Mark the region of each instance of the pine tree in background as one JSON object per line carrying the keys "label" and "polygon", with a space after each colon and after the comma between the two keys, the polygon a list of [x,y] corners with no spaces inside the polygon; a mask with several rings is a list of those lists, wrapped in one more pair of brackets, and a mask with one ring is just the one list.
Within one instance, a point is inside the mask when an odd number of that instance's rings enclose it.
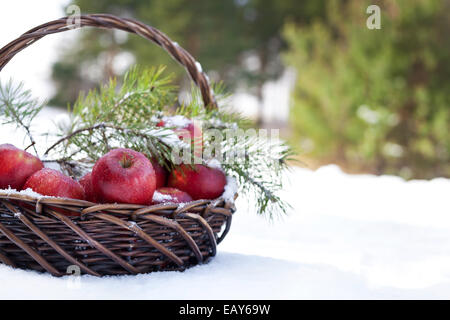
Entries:
{"label": "pine tree in background", "polygon": [[369,30],[366,26],[366,8],[370,5],[370,1],[351,0],[346,2],[328,1],[326,22],[318,21],[311,26],[299,27],[293,24],[287,25],[284,34],[290,47],[285,56],[286,63],[298,69],[298,79],[293,96],[294,102],[291,112],[293,140],[307,155],[318,158],[322,163],[337,162],[350,169],[381,173],[398,174],[406,178],[429,178],[439,176],[450,177],[450,39],[450,0],[381,1],[381,30]]}
{"label": "pine tree in background", "polygon": [[[235,0],[231,1],[191,0],[101,0],[97,1],[75,0],[71,4],[78,5],[83,13],[107,13],[134,18],[156,27],[171,37],[203,64],[204,69],[210,72],[212,80],[223,80],[230,89],[238,86],[245,87],[261,99],[263,83],[280,75],[283,67],[278,54],[283,47],[281,30],[287,18],[299,24],[309,23],[313,17],[323,16],[325,1],[309,1],[287,0],[280,1],[264,0]],[[85,29],[81,33],[80,39],[64,49],[59,60],[53,67],[53,78],[57,86],[57,94],[50,102],[55,105],[65,106],[67,102],[75,101],[79,91],[91,88],[112,76],[121,75],[127,68],[115,69],[114,62],[119,55],[134,57],[134,62],[145,66],[167,65],[169,72],[174,72],[180,81],[184,73],[162,50],[134,35],[127,36],[123,33]],[[255,64],[247,64],[249,56]]]}

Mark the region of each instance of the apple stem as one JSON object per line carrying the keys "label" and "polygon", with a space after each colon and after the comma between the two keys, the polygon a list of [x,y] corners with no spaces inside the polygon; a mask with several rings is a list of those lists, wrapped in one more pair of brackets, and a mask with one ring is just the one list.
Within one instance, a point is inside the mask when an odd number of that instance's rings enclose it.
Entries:
{"label": "apple stem", "polygon": [[132,163],[133,156],[127,153],[124,153],[122,156],[121,160],[119,161],[122,167],[122,168],[126,169],[131,167]]}

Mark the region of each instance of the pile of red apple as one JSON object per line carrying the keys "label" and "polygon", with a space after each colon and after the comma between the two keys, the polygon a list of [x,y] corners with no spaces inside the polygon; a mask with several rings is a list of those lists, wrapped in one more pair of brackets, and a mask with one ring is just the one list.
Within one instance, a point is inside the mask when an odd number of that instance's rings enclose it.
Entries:
{"label": "pile of red apple", "polygon": [[160,165],[157,159],[147,158],[144,154],[130,149],[120,148],[112,150],[100,158],[95,164],[91,172],[87,174],[78,181],[58,171],[49,168],[45,168],[41,160],[27,152],[8,144],[2,144],[0,148],[0,190],[9,188],[19,190],[31,189],[35,192],[45,196],[49,196],[85,200],[97,203],[122,203],[148,205],[170,202],[175,203],[182,203],[200,199],[215,199],[222,195],[226,182],[226,177],[221,170],[201,165],[180,165],[170,172]]}

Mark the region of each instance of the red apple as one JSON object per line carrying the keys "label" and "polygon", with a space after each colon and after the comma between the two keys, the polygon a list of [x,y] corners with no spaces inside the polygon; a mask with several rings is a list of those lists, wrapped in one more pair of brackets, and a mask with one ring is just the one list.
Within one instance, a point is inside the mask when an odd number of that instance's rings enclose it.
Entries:
{"label": "red apple", "polygon": [[167,170],[161,165],[159,163],[156,158],[151,158],[150,160],[152,164],[153,168],[155,172],[156,180],[156,189],[166,186],[166,185],[168,174]]}
{"label": "red apple", "polygon": [[85,194],[86,200],[92,202],[97,203],[99,202],[93,188],[92,179],[92,173],[90,172],[83,176],[79,181],[79,182],[82,186],[85,192]]}
{"label": "red apple", "polygon": [[107,203],[120,203],[139,204],[146,205],[150,204],[156,187],[156,178],[154,169],[149,159],[142,153],[129,149],[120,148],[112,150],[98,160],[92,171],[92,178],[93,188],[98,198]]}
{"label": "red apple", "polygon": [[5,189],[9,187],[17,190],[21,190],[27,179],[34,173],[40,170],[44,167],[42,162],[36,157],[27,152],[17,148],[10,144],[2,144],[0,147],[0,189]]}
{"label": "red apple", "polygon": [[[169,127],[173,128],[173,131],[178,135],[179,139],[187,143],[193,143],[194,152],[195,156],[200,157],[202,156],[203,138],[203,133],[201,128],[194,123],[194,121],[184,119],[180,121],[170,121],[170,117],[168,121],[160,120],[156,126],[163,127]],[[175,116],[172,118],[180,117],[182,116]]]}
{"label": "red apple", "polygon": [[85,200],[85,194],[82,186],[78,182],[67,176],[58,171],[49,168],[45,168],[31,175],[26,182],[23,188],[24,190],[29,188],[38,193],[42,195],[49,196]]}
{"label": "red apple", "polygon": [[185,165],[181,165],[169,175],[168,186],[173,187],[186,192],[195,200],[202,199],[214,199],[220,197],[224,191],[224,188],[226,184],[226,176],[221,170],[201,165],[195,165],[194,167]]}
{"label": "red apple", "polygon": [[179,136],[182,140],[185,136],[190,138],[195,144],[200,146],[201,147],[203,143],[202,138],[203,140],[203,136],[201,128],[200,128],[191,121],[186,125],[185,126],[180,128],[176,128],[175,131]]}
{"label": "red apple", "polygon": [[164,187],[156,190],[153,196],[153,204],[172,203],[184,203],[189,202],[193,200],[191,196],[187,193],[175,188]]}

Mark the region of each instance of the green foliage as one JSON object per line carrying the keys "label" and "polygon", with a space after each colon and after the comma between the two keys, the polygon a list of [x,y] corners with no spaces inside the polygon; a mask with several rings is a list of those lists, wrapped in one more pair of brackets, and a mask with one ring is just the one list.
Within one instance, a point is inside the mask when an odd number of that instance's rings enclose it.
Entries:
{"label": "green foliage", "polygon": [[111,79],[109,83],[101,86],[99,90],[93,89],[85,97],[82,93],[74,104],[72,112],[83,124],[92,125],[102,122],[108,122],[120,120],[122,124],[130,128],[141,125],[142,119],[149,119],[157,113],[162,111],[165,106],[175,104],[176,96],[174,91],[175,87],[171,85],[172,77],[162,77],[165,67],[151,68],[141,71],[136,67],[134,67],[125,75],[123,83],[117,91],[118,86],[116,78]]}
{"label": "green foliage", "polygon": [[291,114],[295,144],[302,146],[304,151],[326,162],[337,161],[353,169],[369,170],[378,173],[400,174],[406,178],[428,178],[436,176],[450,176],[450,74],[449,1],[383,1],[379,3],[381,10],[381,30],[370,30],[365,26],[368,15],[365,11],[371,1],[352,0],[345,3],[337,1],[327,1],[327,17],[325,21],[318,20],[310,26],[300,27],[288,23],[284,32],[289,48],[284,59],[298,70],[298,79],[293,97],[294,102]]}
{"label": "green foliage", "polygon": [[35,142],[30,130],[31,123],[36,116],[41,110],[43,108],[44,104],[33,98],[30,90],[25,90],[22,83],[16,85],[11,79],[7,84],[0,83],[0,119],[2,119],[2,124],[15,124],[18,128],[22,128],[26,133],[31,143],[30,147],[33,146],[35,152],[38,153],[34,147]]}

